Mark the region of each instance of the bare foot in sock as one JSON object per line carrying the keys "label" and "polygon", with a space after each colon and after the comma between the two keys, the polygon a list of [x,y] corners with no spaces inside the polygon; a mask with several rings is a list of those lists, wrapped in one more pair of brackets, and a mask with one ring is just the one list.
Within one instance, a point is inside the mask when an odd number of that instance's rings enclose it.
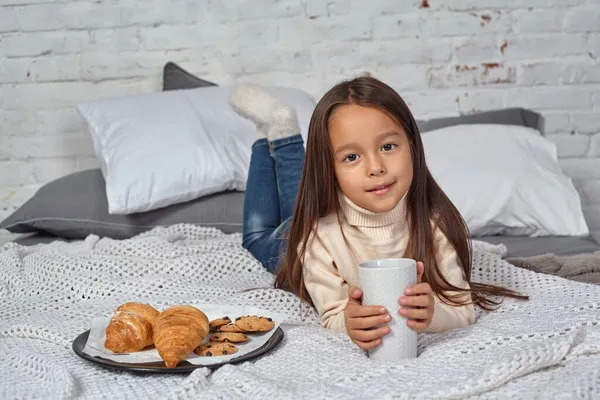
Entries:
{"label": "bare foot in sock", "polygon": [[258,86],[248,85],[243,85],[234,89],[229,99],[229,103],[236,113],[245,118],[255,123],[259,136],[266,137],[270,141],[294,135],[300,133],[300,128],[297,115],[294,109],[284,103],[264,89]]}

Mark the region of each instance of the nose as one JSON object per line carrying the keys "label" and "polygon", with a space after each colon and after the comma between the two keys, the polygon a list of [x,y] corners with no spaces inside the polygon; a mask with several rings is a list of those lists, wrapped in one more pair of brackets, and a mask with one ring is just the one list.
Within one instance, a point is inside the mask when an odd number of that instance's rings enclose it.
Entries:
{"label": "nose", "polygon": [[376,176],[380,176],[386,173],[386,169],[384,164],[380,158],[378,157],[374,157],[371,162],[369,166],[369,176],[375,177]]}

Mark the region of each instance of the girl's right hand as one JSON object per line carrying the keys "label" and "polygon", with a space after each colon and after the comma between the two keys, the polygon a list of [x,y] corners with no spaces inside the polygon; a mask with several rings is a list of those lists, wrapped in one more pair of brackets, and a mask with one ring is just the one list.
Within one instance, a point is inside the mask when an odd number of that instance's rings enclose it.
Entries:
{"label": "girl's right hand", "polygon": [[347,332],[352,341],[365,351],[370,350],[381,344],[381,338],[391,332],[389,326],[382,326],[374,329],[376,326],[385,324],[391,321],[391,315],[381,306],[365,306],[361,305],[362,291],[356,287],[352,286],[349,289],[349,298],[346,306],[344,312],[345,323]]}

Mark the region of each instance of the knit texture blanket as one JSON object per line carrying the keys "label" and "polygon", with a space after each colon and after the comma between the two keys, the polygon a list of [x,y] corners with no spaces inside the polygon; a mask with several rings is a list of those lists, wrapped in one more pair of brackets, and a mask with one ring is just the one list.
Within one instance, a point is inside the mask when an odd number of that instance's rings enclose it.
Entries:
{"label": "knit texture blanket", "polygon": [[[0,249],[0,398],[89,399],[222,399],[295,398],[318,399],[345,398],[502,398],[521,399],[544,398],[598,398],[600,394],[600,287],[517,268],[476,244],[474,254],[473,280],[500,284],[531,295],[530,301],[506,300],[500,309],[489,313],[478,310],[477,322],[469,327],[440,334],[420,334],[418,358],[396,363],[379,363],[371,360],[342,334],[333,333],[319,326],[316,313],[291,294],[272,288],[273,278],[241,245],[240,234],[226,235],[217,230],[177,224],[167,228],[157,228],[128,240],[119,241],[91,236],[82,241],[24,247],[10,242]],[[255,361],[225,366],[213,371],[201,367],[190,374],[139,374],[109,370],[80,358],[71,349],[72,341],[88,328],[91,318],[108,315],[121,303],[131,300],[148,302],[160,308],[176,304],[206,303],[254,306],[290,315],[284,339],[277,348]]]}

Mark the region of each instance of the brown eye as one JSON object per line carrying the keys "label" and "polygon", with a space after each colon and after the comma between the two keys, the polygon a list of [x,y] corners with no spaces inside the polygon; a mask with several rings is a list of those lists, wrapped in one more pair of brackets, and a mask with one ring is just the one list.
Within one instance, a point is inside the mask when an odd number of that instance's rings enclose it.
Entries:
{"label": "brown eye", "polygon": [[344,161],[349,162],[353,162],[357,160],[358,158],[359,157],[355,154],[350,154],[344,158]]}
{"label": "brown eye", "polygon": [[382,147],[384,151],[390,151],[397,147],[397,145],[392,143],[389,143],[382,146]]}

